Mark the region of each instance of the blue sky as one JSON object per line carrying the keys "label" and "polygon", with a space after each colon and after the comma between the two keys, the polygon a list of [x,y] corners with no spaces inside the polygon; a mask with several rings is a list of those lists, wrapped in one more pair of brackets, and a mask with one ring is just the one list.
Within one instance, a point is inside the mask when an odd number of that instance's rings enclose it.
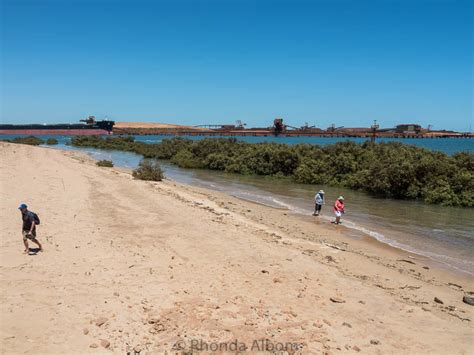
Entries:
{"label": "blue sky", "polygon": [[324,128],[334,122],[339,126],[368,126],[376,118],[384,128],[400,123],[415,122],[440,128],[468,130],[473,123],[473,9],[470,1],[440,0],[417,0],[249,1],[184,1],[43,0],[39,1],[1,0],[2,34],[1,122],[74,122],[88,115],[107,116],[118,121],[154,121],[188,124],[214,124],[231,123],[239,119],[251,126],[269,126],[275,116],[283,117],[286,123],[299,127],[307,122]]}

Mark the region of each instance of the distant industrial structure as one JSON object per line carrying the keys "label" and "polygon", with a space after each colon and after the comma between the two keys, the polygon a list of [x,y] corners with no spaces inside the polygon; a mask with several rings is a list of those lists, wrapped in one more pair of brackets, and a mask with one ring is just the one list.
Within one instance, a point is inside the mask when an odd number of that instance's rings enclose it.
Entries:
{"label": "distant industrial structure", "polygon": [[186,135],[209,136],[283,136],[288,137],[309,136],[332,137],[358,137],[369,138],[374,141],[377,137],[406,138],[464,137],[473,137],[473,133],[465,133],[443,130],[424,129],[418,124],[413,123],[401,124],[391,128],[380,128],[379,124],[375,120],[372,126],[364,127],[351,127],[337,126],[334,123],[325,129],[318,128],[314,125],[310,126],[307,122],[304,126],[298,127],[289,125],[284,122],[283,118],[278,117],[273,120],[273,124],[268,127],[259,127],[247,128],[245,123],[239,120],[234,124],[207,124],[195,126],[184,126],[157,124],[155,128],[145,123],[142,128],[133,123],[133,127],[129,127],[124,123],[118,122],[113,131],[116,134],[168,135]]}
{"label": "distant industrial structure", "polygon": [[305,136],[328,137],[356,137],[369,138],[373,141],[378,137],[403,138],[431,138],[442,137],[473,138],[474,134],[470,132],[463,133],[444,130],[433,130],[431,125],[426,129],[415,123],[399,124],[392,128],[381,128],[375,119],[371,126],[363,127],[345,127],[332,124],[324,130],[308,123],[300,127],[287,125],[281,117],[275,118],[271,126],[247,128],[245,123],[239,120],[232,124],[207,124],[195,126],[190,126],[148,122],[117,122],[108,120],[96,121],[95,116],[90,116],[76,124],[27,124],[23,125],[13,124],[0,124],[0,134],[23,134],[38,135],[47,134],[70,135],[107,135],[112,134],[143,135],[165,135],[176,136],[180,135],[201,136],[277,136],[292,137]]}
{"label": "distant industrial structure", "polygon": [[409,135],[413,135],[413,134],[417,135],[421,133],[422,129],[421,125],[415,124],[400,124],[395,127],[395,132],[399,134]]}

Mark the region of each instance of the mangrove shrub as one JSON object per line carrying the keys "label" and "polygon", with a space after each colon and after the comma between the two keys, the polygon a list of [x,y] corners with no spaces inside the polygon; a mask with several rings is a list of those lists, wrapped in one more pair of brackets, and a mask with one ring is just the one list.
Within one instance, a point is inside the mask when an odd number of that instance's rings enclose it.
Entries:
{"label": "mangrove shrub", "polygon": [[160,166],[159,166],[158,162],[147,159],[140,160],[140,162],[138,167],[133,171],[132,176],[136,178],[141,180],[154,181],[160,181],[164,178],[164,174]]}
{"label": "mangrove shrub", "polygon": [[401,199],[419,199],[431,203],[445,205],[474,207],[474,155],[467,152],[458,153],[452,156],[397,142],[379,143],[366,142],[362,144],[347,141],[325,146],[306,144],[290,145],[274,143],[247,143],[233,139],[209,138],[194,141],[181,138],[167,139],[155,144],[148,144],[134,141],[133,137],[77,137],[72,140],[72,145],[131,151],[140,154],[147,158],[166,159],[183,168],[203,168],[241,174],[251,174],[289,178],[301,183],[341,186],[365,191],[373,195]]}

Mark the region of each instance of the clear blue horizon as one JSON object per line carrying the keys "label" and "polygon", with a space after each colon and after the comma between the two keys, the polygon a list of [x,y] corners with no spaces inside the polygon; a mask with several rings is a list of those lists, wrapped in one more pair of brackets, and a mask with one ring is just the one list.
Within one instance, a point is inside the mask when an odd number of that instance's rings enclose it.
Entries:
{"label": "clear blue horizon", "polygon": [[441,0],[277,1],[211,1],[41,0],[1,0],[1,121],[7,123],[75,122],[89,115],[121,121],[150,121],[185,124],[228,124],[240,119],[249,126],[269,126],[275,117],[282,117],[288,125],[300,126],[306,123],[324,128],[334,123],[338,126],[369,126],[376,118],[382,127],[391,127],[399,123],[419,123],[425,127],[466,131],[473,129],[473,30],[471,1]]}

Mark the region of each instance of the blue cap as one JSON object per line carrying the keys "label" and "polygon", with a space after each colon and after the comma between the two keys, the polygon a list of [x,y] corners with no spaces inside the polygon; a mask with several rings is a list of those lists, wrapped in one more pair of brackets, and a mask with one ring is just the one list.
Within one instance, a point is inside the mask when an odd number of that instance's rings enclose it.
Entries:
{"label": "blue cap", "polygon": [[23,203],[19,205],[21,206],[18,207],[18,209],[26,209],[27,207],[27,205]]}

